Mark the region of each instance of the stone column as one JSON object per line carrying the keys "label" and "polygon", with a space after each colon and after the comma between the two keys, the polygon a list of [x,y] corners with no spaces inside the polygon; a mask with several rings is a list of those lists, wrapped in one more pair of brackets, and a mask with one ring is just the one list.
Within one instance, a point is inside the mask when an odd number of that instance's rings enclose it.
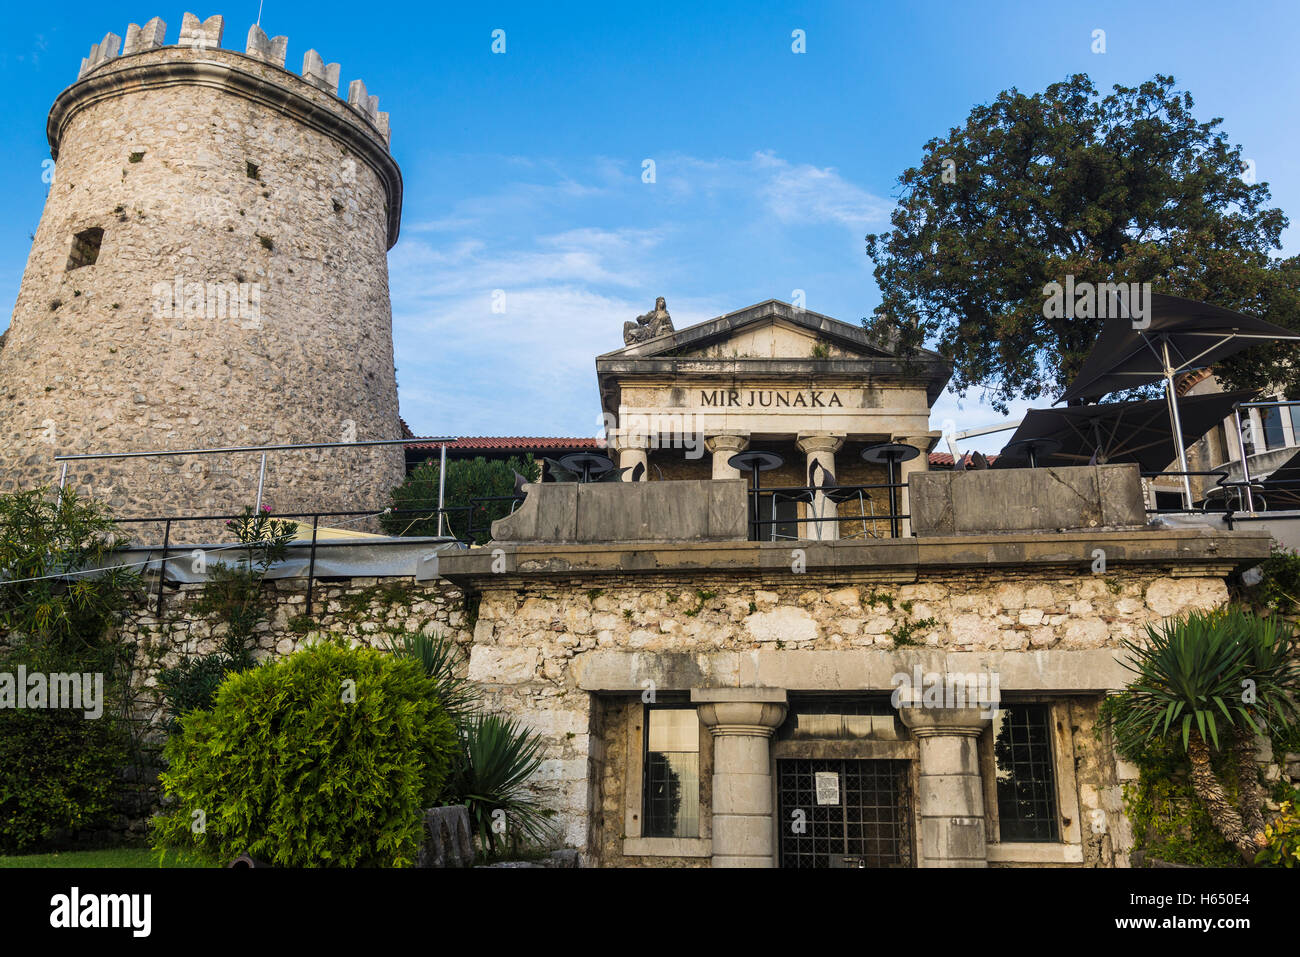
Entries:
{"label": "stone column", "polygon": [[[832,475],[838,476],[834,454],[842,447],[845,436],[828,433],[802,433],[797,436],[797,448],[806,455],[805,482],[812,474],[814,463],[818,463]],[[801,526],[806,532],[800,536],[818,540],[835,540],[839,538],[839,522],[807,522]],[[813,495],[808,518],[832,518],[838,515],[838,506],[822,493],[818,492]]]}
{"label": "stone column", "polygon": [[786,692],[782,689],[754,688],[692,689],[692,701],[698,704],[699,719],[713,734],[714,758],[712,789],[712,867],[774,867],[774,832],[770,738],[786,716]]}
{"label": "stone column", "polygon": [[989,712],[980,708],[925,708],[905,703],[899,710],[900,718],[917,741],[919,754],[919,779],[917,800],[920,823],[919,867],[987,867],[985,807],[978,749],[979,736],[992,720]]}
{"label": "stone column", "polygon": [[[899,491],[899,511],[903,514],[910,514],[910,491],[907,485],[908,477],[915,472],[928,471],[929,451],[935,443],[937,432],[935,436],[925,434],[906,436],[892,436],[890,441],[912,445],[921,450],[921,454],[915,458],[898,466],[898,480],[903,486]],[[912,534],[910,520],[904,518],[900,523],[900,536],[909,538]]]}
{"label": "stone column", "polygon": [[[608,439],[608,447],[617,453],[617,465],[619,469],[632,468],[639,464],[643,466],[642,475],[640,481],[648,481],[649,466],[647,453],[648,439],[643,436],[633,436],[615,435]],[[624,475],[623,481],[631,481],[630,473]]]}
{"label": "stone column", "polygon": [[739,471],[731,467],[727,461],[731,456],[747,448],[749,440],[748,434],[718,434],[705,437],[706,449],[712,454],[712,479],[734,479],[743,477]]}

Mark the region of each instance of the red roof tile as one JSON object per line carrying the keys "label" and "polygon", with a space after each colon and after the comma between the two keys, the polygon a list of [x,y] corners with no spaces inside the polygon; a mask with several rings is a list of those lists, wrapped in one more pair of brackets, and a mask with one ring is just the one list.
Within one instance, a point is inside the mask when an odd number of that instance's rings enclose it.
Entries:
{"label": "red roof tile", "polygon": [[[503,437],[486,436],[482,437],[463,437],[445,444],[449,450],[468,450],[535,451],[603,448],[599,440],[593,437]],[[432,442],[416,442],[405,445],[409,449],[436,449],[441,447],[444,443]]]}

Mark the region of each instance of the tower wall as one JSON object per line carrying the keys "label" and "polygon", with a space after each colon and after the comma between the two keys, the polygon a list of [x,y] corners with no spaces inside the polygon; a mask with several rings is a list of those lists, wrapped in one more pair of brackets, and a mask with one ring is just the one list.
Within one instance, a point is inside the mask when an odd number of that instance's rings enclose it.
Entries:
{"label": "tower wall", "polygon": [[[178,46],[160,46],[166,28],[159,20],[128,32],[126,52],[112,34],[91,51],[78,82],[60,94],[49,115],[48,136],[56,168],[0,358],[0,492],[57,482],[56,453],[119,452],[400,438],[386,254],[397,236],[401,205],[401,175],[388,149],[388,120],[358,80],[350,85],[348,102],[337,96],[338,68],[307,52],[304,78],[283,70],[285,38],[268,39],[254,26],[244,55],[220,48],[220,17],[202,23],[187,13]],[[257,494],[258,455],[242,454],[74,462],[67,481],[126,517],[238,510]],[[264,497],[277,512],[360,509],[382,504],[403,473],[403,453],[396,447],[269,454]]]}

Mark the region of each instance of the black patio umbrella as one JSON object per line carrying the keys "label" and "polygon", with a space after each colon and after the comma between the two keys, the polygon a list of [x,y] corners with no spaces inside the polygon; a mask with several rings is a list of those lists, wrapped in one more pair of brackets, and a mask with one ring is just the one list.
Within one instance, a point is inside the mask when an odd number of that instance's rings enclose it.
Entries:
{"label": "black patio umbrella", "polygon": [[[1006,447],[996,460],[993,468],[1024,467],[1029,464],[1027,450],[1037,444],[1056,441],[1060,447],[1049,454],[1037,454],[1037,466],[1085,465],[1093,461],[1104,463],[1137,463],[1144,472],[1156,472],[1164,469],[1180,455],[1170,426],[1167,403],[1163,400],[1145,400],[1028,411]],[[1185,444],[1193,443],[1230,415],[1234,403],[1250,401],[1255,393],[1243,391],[1189,396],[1180,401],[1182,439]]]}
{"label": "black patio umbrella", "polygon": [[[1263,341],[1300,339],[1300,334],[1265,321],[1224,308],[1175,296],[1153,293],[1145,325],[1127,315],[1116,315],[1107,320],[1077,376],[1056,403],[1099,398],[1108,394],[1163,380],[1179,470],[1185,473],[1188,469],[1173,378],[1180,373],[1202,368]],[[1189,476],[1182,476],[1187,507],[1192,504]]]}

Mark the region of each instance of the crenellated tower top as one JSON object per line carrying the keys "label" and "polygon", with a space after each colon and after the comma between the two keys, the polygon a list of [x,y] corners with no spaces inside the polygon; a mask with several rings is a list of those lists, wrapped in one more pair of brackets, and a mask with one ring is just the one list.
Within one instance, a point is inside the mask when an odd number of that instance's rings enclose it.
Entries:
{"label": "crenellated tower top", "polygon": [[[112,61],[166,47],[167,23],[155,16],[142,27],[133,23],[128,26],[124,45],[121,37],[111,32],[91,48],[88,56],[82,59],[77,80],[84,79]],[[224,18],[219,14],[203,20],[186,11],[175,47],[199,50],[220,50],[224,29]],[[348,84],[346,104],[380,134],[385,144],[390,142],[389,114],[378,109],[379,97],[369,94],[363,80],[355,79]],[[285,71],[288,38],[284,36],[269,38],[258,25],[249,28],[243,55]],[[308,49],[304,55],[300,78],[313,86],[338,98],[340,63],[326,63],[316,50]]]}

